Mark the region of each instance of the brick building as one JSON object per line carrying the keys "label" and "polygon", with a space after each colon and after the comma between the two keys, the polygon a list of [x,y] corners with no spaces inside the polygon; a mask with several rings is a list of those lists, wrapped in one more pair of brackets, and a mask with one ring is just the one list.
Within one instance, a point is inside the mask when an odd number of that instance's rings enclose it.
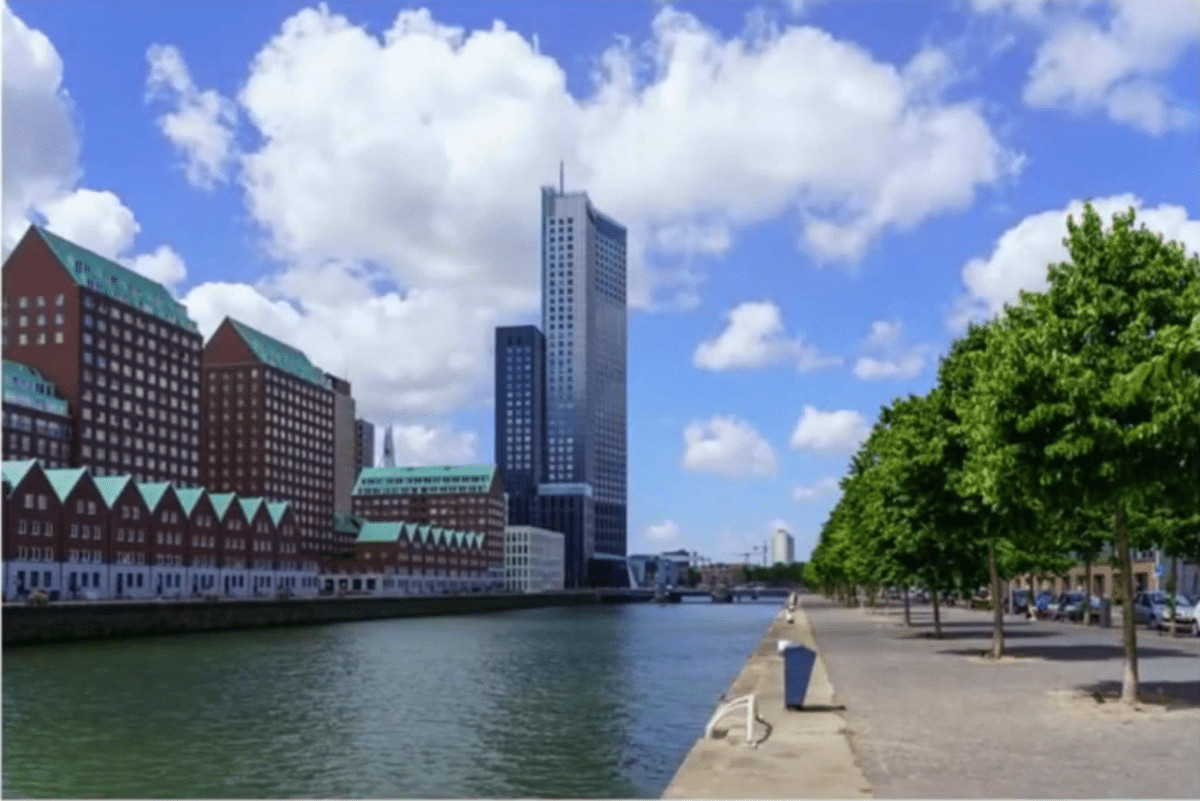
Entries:
{"label": "brick building", "polygon": [[497,470],[492,466],[462,466],[388,467],[365,468],[361,473],[355,487],[353,502],[354,514],[373,521],[401,521],[455,530],[481,532],[485,537],[484,550],[490,582],[502,587],[504,549],[505,503],[503,483]]}
{"label": "brick building", "polygon": [[354,545],[353,558],[332,561],[324,578],[326,589],[385,595],[403,595],[425,593],[478,591],[487,584],[487,562],[484,534],[477,532],[463,531],[397,521],[370,521],[362,523]]}
{"label": "brick building", "polygon": [[300,351],[227,317],[204,346],[202,402],[203,413],[203,485],[212,491],[283,499],[292,502],[304,551],[325,555],[336,550],[332,525],[335,491],[334,395],[329,378]]}
{"label": "brick building", "polygon": [[199,377],[201,340],[197,327],[177,300],[161,285],[35,225],[29,229],[5,262],[2,276],[3,340],[6,356],[38,371],[65,398],[72,423],[70,464],[89,469],[96,475],[132,474],[137,480],[194,483],[200,479]]}
{"label": "brick building", "polygon": [[52,383],[29,365],[5,359],[3,363],[2,383],[3,429],[4,457],[9,460],[39,459],[47,468],[68,467],[71,459],[72,427],[67,402],[58,396]]}

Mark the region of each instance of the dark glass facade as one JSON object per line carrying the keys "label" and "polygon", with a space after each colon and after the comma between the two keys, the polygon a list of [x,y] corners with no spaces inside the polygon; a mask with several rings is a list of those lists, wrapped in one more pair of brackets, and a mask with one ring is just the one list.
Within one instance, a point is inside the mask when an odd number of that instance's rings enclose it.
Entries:
{"label": "dark glass facade", "polygon": [[535,326],[497,327],[495,337],[495,462],[502,475],[504,487],[508,495],[508,525],[536,525],[537,486],[545,480],[546,429],[545,396],[545,337]]}

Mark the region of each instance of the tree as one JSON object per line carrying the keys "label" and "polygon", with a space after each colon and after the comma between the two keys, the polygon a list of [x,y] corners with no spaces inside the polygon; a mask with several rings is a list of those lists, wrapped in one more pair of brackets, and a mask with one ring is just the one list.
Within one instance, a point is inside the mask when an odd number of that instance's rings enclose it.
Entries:
{"label": "tree", "polygon": [[1125,655],[1122,698],[1132,704],[1138,697],[1136,633],[1133,622],[1130,547],[1151,545],[1146,528],[1130,530],[1130,511],[1140,515],[1189,494],[1196,504],[1195,381],[1182,368],[1183,380],[1164,387],[1144,380],[1141,390],[1131,390],[1141,364],[1160,358],[1169,361],[1176,341],[1156,334],[1190,327],[1200,312],[1200,270],[1179,245],[1163,242],[1161,236],[1134,227],[1134,211],[1114,216],[1109,232],[1089,203],[1079,224],[1069,218],[1066,243],[1071,261],[1049,267],[1049,287],[1044,294],[1025,293],[1003,318],[1002,357],[989,385],[991,408],[1010,410],[1012,425],[1003,431],[1010,474],[1037,478],[1047,518],[1055,517],[1046,509],[1106,511],[1112,516],[1114,549],[1120,565]]}

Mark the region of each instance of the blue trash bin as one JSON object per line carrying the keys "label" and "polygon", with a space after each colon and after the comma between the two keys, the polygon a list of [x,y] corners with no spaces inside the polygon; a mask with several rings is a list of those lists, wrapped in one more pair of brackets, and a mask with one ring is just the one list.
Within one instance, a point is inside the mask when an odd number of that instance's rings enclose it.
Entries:
{"label": "blue trash bin", "polygon": [[815,660],[816,654],[813,650],[801,645],[795,645],[784,648],[782,655],[784,660],[784,677],[785,707],[798,709],[802,708],[810,681]]}

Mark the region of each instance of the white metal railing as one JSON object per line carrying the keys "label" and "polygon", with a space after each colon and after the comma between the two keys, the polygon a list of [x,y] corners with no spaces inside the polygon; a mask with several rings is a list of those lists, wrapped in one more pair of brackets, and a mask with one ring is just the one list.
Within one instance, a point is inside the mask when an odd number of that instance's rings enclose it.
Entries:
{"label": "white metal railing", "polygon": [[705,729],[705,739],[711,738],[713,728],[719,719],[738,710],[742,706],[746,706],[746,741],[749,746],[756,747],[756,743],[754,739],[754,722],[756,718],[756,709],[755,696],[751,694],[737,698],[720,706],[711,718]]}

